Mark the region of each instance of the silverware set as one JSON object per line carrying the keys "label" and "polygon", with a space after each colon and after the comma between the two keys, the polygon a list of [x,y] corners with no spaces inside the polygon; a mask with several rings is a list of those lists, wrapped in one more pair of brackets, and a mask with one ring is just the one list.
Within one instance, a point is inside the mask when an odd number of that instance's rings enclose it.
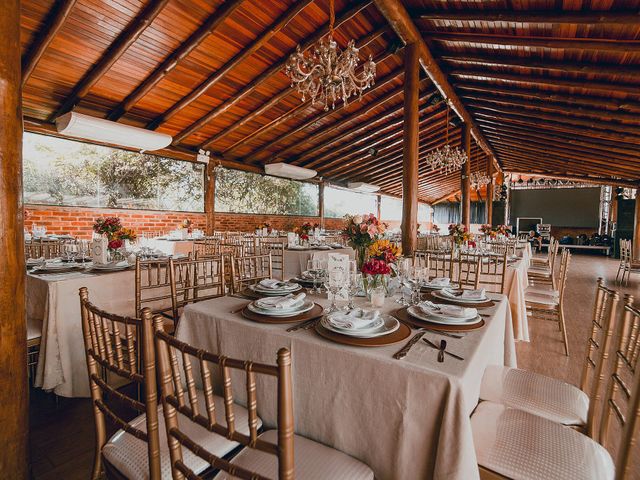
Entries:
{"label": "silverware set", "polygon": [[320,320],[321,319],[315,318],[310,320],[304,321],[300,323],[290,327],[285,330],[288,332],[293,332],[299,330],[308,330],[314,327]]}
{"label": "silverware set", "polygon": [[443,363],[445,354],[450,356],[461,361],[465,359],[460,356],[446,350],[447,343],[444,339],[440,341],[440,345],[437,344],[425,338],[421,339],[428,345],[433,348],[438,350],[438,362]]}
{"label": "silverware set", "polygon": [[400,350],[393,355],[393,359],[401,359],[405,357],[413,346],[423,337],[426,331],[420,331],[414,335]]}

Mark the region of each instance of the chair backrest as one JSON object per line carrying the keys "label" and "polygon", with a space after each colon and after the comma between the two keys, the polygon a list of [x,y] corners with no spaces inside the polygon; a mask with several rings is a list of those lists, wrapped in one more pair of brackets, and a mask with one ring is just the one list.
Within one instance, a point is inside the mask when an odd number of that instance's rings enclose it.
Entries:
{"label": "chair backrest", "polygon": [[253,285],[264,279],[272,278],[273,274],[271,254],[260,254],[262,255],[244,256],[239,257],[231,256],[231,274],[232,288],[233,292],[240,292],[249,285]]}
{"label": "chair backrest", "polygon": [[[182,462],[182,450],[186,448],[216,468],[238,478],[268,480],[258,473],[236,465],[208,451],[182,430],[177,419],[178,412],[185,416],[179,421],[182,425],[189,420],[212,432],[247,447],[277,456],[278,462],[278,480],[294,480],[293,423],[293,408],[290,352],[284,348],[278,350],[276,366],[229,358],[211,353],[182,342],[164,332],[161,317],[154,317],[154,328],[160,384],[173,475],[174,479],[201,479]],[[258,425],[256,383],[257,374],[277,378],[277,416],[278,440],[276,444],[258,438]],[[244,371],[246,378],[245,385],[247,400],[249,436],[236,430],[231,370]],[[212,365],[221,378],[221,387],[224,399],[224,412],[216,412],[212,376]],[[196,391],[196,380],[193,373],[192,363],[197,363],[204,394],[204,406],[199,403]],[[218,419],[224,416],[226,424],[220,423]],[[182,359],[179,366],[177,351]],[[151,323],[146,317],[144,322]]]}
{"label": "chair backrest", "polygon": [[41,240],[38,239],[25,242],[25,259],[34,258],[39,258],[50,259],[60,257],[63,252],[63,247],[67,242],[60,240]]}
{"label": "chair backrest", "polygon": [[278,276],[280,280],[284,280],[284,255],[285,243],[265,242],[260,241],[260,254],[270,254],[272,262],[272,267],[274,275]]}
{"label": "chair backrest", "polygon": [[221,252],[221,239],[214,237],[208,237],[202,240],[198,240],[194,242],[194,253],[195,257],[200,258],[215,257],[220,256]]}
{"label": "chair backrest", "polygon": [[453,256],[450,252],[435,250],[430,250],[426,251],[414,251],[414,265],[428,269],[429,278],[442,277],[446,277],[452,279],[452,272]]}
{"label": "chair backrest", "polygon": [[175,311],[187,304],[224,296],[226,292],[225,287],[225,263],[223,257],[213,257],[176,261],[170,259],[171,292]]}
{"label": "chair backrest", "polygon": [[609,380],[600,429],[599,439],[601,444],[606,447],[609,443],[609,432],[613,416],[623,428],[616,461],[616,479],[634,478],[631,472],[632,448],[637,445],[638,436],[637,428],[640,415],[640,365],[638,361],[640,354],[640,308],[634,305],[634,298],[630,295],[626,295],[624,306],[620,314],[619,339],[614,370]]}
{"label": "chair backrest", "polygon": [[587,426],[587,434],[597,441],[597,431],[595,427],[596,413],[601,411],[602,390],[605,378],[604,370],[608,362],[612,338],[616,325],[619,296],[617,292],[606,287],[602,278],[597,278],[596,295],[593,311],[592,328],[591,334],[587,342],[586,360],[583,369],[580,386],[583,391],[588,394],[590,399]]}
{"label": "chair backrest", "polygon": [[484,256],[480,259],[478,279],[478,285],[492,292],[499,293],[504,293],[506,271],[507,265],[507,250],[500,254]]}
{"label": "chair backrest", "polygon": [[571,258],[571,253],[569,249],[563,249],[560,265],[559,274],[558,288],[559,294],[559,303],[562,308],[563,302],[564,304],[565,293],[569,271],[569,269]]}
{"label": "chair backrest", "polygon": [[168,315],[176,321],[178,315],[176,303],[173,295],[174,289],[172,286],[173,271],[172,260],[168,259],[162,259],[142,260],[138,257],[136,260],[135,275],[135,308],[136,316],[140,317],[143,308],[147,307],[151,310],[152,314],[159,314]]}
{"label": "chair backrest", "polygon": [[454,276],[453,280],[461,286],[459,287],[470,287],[476,289],[480,286],[480,267],[482,259],[487,257],[471,253],[460,252],[452,270],[454,270]]}
{"label": "chair backrest", "polygon": [[[90,303],[87,287],[82,287],[79,292],[80,298],[82,328],[96,431],[96,439],[99,452],[107,442],[106,418],[126,432],[148,443],[149,479],[160,480],[160,446],[158,430],[158,411],[155,360],[151,311],[147,308],[142,309],[142,319],[119,316],[101,310]],[[129,396],[107,383],[100,371],[104,371],[144,387],[144,402]],[[131,426],[126,419],[121,416],[120,410],[111,408],[108,403],[108,399],[117,399],[118,406],[125,405],[139,413],[146,413],[146,431]],[[98,478],[101,468],[101,459],[98,453],[94,467],[93,478]]]}

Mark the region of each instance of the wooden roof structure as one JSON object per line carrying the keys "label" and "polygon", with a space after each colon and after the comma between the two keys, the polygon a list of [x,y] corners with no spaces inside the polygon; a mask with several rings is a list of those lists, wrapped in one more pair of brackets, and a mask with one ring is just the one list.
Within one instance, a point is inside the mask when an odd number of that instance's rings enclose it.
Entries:
{"label": "wooden roof structure", "polygon": [[327,112],[305,100],[291,87],[282,67],[298,44],[307,49],[328,31],[328,0],[22,0],[21,25],[23,77],[23,110],[26,130],[52,132],[55,117],[72,110],[174,135],[174,143],[166,154],[191,160],[200,147],[232,166],[258,171],[268,162],[281,161],[316,169],[323,178],[332,182],[363,181],[380,185],[386,194],[402,194],[403,50],[406,43],[419,42],[423,72],[420,87],[419,199],[432,203],[460,190],[460,173],[445,174],[431,171],[424,161],[425,154],[446,142],[446,97],[451,106],[449,140],[452,145],[461,145],[461,118],[472,126],[471,171],[487,170],[490,161],[504,171],[573,178],[601,183],[638,185],[640,174],[640,1],[523,0],[519,1],[336,0],[336,40],[343,47],[354,38],[364,59],[371,55],[377,64],[376,83],[362,97]]}

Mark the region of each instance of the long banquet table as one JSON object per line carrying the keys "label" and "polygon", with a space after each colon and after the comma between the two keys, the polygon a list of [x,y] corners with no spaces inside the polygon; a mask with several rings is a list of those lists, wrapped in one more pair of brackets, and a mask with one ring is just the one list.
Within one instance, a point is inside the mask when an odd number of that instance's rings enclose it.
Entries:
{"label": "long banquet table", "polygon": [[[449,350],[463,357],[464,362],[447,357],[444,363],[436,363],[437,352],[422,342],[417,343],[403,360],[396,360],[391,357],[405,343],[375,348],[353,347],[333,343],[308,330],[286,333],[287,325],[256,323],[231,312],[242,306],[247,300],[233,297],[224,297],[186,306],[175,334],[179,339],[226,356],[274,364],[277,350],[284,346],[292,351],[295,419],[295,432],[338,449],[363,461],[373,469],[378,480],[442,478],[467,480],[479,478],[469,418],[478,401],[480,383],[486,366],[490,364],[517,366],[510,308],[506,296],[493,294],[498,304],[481,312],[490,314],[483,328],[470,332],[462,339],[446,338]],[[261,418],[270,429],[276,424],[275,382],[268,380],[258,382],[258,407]],[[246,404],[242,374],[238,372],[233,379],[236,401]],[[383,310],[389,311],[399,307],[392,299],[388,299]],[[425,337],[437,342],[443,337],[427,332]],[[313,297],[317,302],[325,306],[329,303],[325,298]],[[366,304],[364,298],[356,301]]]}

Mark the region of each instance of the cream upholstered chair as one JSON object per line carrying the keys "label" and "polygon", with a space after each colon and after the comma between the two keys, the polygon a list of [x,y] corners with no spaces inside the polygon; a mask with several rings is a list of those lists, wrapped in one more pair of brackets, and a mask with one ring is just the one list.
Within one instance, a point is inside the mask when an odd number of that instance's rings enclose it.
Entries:
{"label": "cream upholstered chair", "polygon": [[558,323],[558,327],[563,339],[565,355],[569,355],[568,343],[564,313],[564,302],[565,292],[571,255],[568,249],[564,249],[562,254],[560,274],[558,290],[558,296],[550,295],[536,294],[532,292],[525,292],[525,300],[527,311],[534,317],[545,319],[552,320]]}
{"label": "cream upholstered chair", "polygon": [[[178,340],[164,332],[161,317],[155,317],[154,322],[158,365],[166,430],[169,442],[174,480],[205,478],[193,472],[183,460],[189,454],[194,455],[221,471],[215,479],[228,479],[232,478],[293,480],[293,478],[323,480],[373,480],[374,474],[366,465],[343,453],[294,433],[293,390],[291,375],[291,354],[285,347],[278,351],[276,366],[224,357],[194,347]],[[257,418],[257,375],[275,378],[277,389],[277,429],[260,434]],[[177,418],[180,413],[194,424],[204,427],[214,434],[239,443],[246,447],[229,462],[192,437],[184,424],[178,425]],[[248,415],[239,419],[233,401],[232,378],[238,372],[244,372],[248,411]],[[214,408],[212,370],[219,372],[225,402],[222,408]],[[191,364],[196,363],[204,386],[204,399],[195,394],[195,380]],[[182,368],[178,366],[178,355],[182,360]]]}
{"label": "cream upholstered chair", "polygon": [[[631,480],[630,464],[632,449],[638,438],[637,426],[640,415],[640,366],[638,362],[640,347],[640,310],[633,306],[633,299],[627,295],[620,321],[619,345],[616,354],[616,365],[609,380],[599,432],[600,443],[574,430],[540,416],[493,402],[481,402],[471,416],[472,429],[481,479],[497,479],[510,478],[516,480],[561,479]],[[621,440],[615,465],[608,451],[604,448],[609,442],[612,417],[616,418],[621,426]]]}
{"label": "cream upholstered chair", "polygon": [[600,277],[597,282],[595,302],[593,312],[592,331],[587,343],[586,360],[584,365],[580,388],[556,379],[525,370],[500,366],[488,366],[485,371],[481,386],[480,399],[527,411],[558,423],[576,428],[595,439],[595,414],[600,411],[604,379],[614,332],[616,327],[617,309],[619,298],[618,293],[607,288]]}
{"label": "cream upholstered chair", "polygon": [[[171,480],[171,465],[163,414],[157,400],[156,373],[156,360],[151,310],[143,307],[141,319],[118,316],[99,309],[90,303],[87,289],[83,287],[80,291],[82,325],[96,430],[96,448],[92,479],[97,480],[105,472],[108,479],[151,480]],[[237,448],[238,443],[212,433],[180,416],[177,420],[186,433],[204,447],[220,456],[225,456]],[[145,387],[142,402],[107,383],[101,371]],[[201,473],[209,467],[208,463],[189,452],[184,458],[184,463],[194,472]],[[121,415],[123,405],[142,414],[130,421],[125,420]],[[235,406],[236,421],[245,423],[249,413],[243,407]],[[121,428],[109,440],[106,436],[106,420]],[[224,400],[217,396],[211,396],[213,403],[221,411],[224,407]],[[198,398],[204,399],[204,392],[193,389]],[[156,316],[160,328],[164,328],[162,316]],[[247,435],[248,429],[240,425],[237,430]],[[256,424],[261,428],[261,420],[255,417]],[[117,405],[119,409],[112,409],[111,400]]]}
{"label": "cream upholstered chair", "polygon": [[557,256],[559,248],[559,242],[552,240],[548,248],[548,255],[544,260],[534,259],[536,258],[531,259],[531,264],[527,272],[530,283],[539,284],[550,284],[555,290],[557,287],[557,283],[555,273],[555,268]]}

